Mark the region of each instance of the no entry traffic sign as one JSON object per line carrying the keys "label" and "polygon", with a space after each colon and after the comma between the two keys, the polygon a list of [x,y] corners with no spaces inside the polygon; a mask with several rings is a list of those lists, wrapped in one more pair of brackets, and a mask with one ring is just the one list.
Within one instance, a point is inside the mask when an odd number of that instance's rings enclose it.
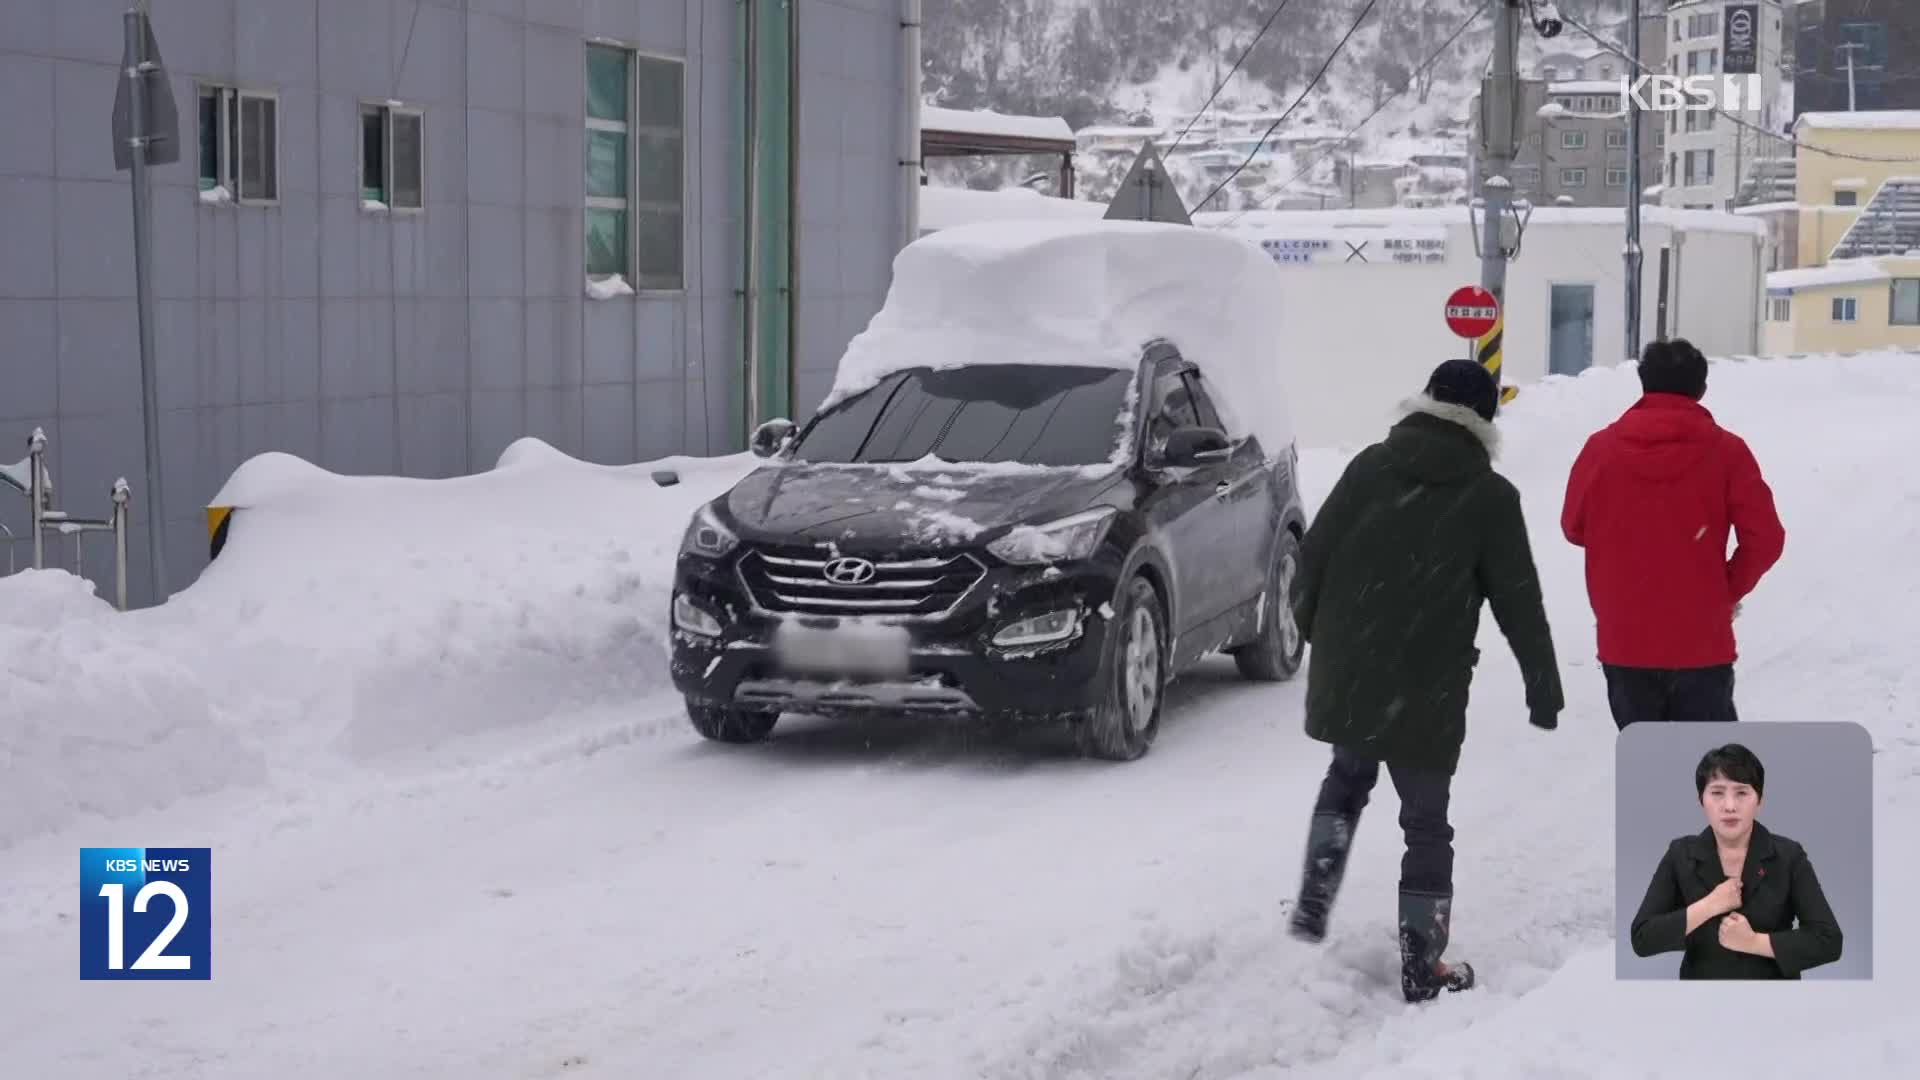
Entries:
{"label": "no entry traffic sign", "polygon": [[1490,292],[1478,286],[1465,286],[1455,291],[1447,301],[1445,313],[1448,328],[1459,337],[1470,339],[1480,339],[1496,326],[1499,316],[1499,303]]}

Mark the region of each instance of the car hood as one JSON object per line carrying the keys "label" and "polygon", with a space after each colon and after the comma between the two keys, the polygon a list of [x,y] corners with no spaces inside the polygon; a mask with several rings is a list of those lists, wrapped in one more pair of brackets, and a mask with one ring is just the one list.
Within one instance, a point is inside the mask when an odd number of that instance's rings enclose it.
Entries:
{"label": "car hood", "polygon": [[766,467],[743,479],[721,500],[726,512],[745,538],[779,543],[832,544],[847,550],[896,551],[904,547],[937,548],[967,545],[1013,525],[1050,520],[1082,510],[1121,479],[1119,470],[1037,469],[941,469],[796,463]]}

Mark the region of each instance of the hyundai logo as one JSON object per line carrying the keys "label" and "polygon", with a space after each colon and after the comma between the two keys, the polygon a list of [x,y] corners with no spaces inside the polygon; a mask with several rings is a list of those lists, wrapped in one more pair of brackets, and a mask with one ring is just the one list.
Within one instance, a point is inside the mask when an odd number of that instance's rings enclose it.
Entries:
{"label": "hyundai logo", "polygon": [[837,585],[852,586],[866,584],[876,576],[876,566],[870,561],[862,558],[844,557],[829,561],[822,570],[827,580]]}

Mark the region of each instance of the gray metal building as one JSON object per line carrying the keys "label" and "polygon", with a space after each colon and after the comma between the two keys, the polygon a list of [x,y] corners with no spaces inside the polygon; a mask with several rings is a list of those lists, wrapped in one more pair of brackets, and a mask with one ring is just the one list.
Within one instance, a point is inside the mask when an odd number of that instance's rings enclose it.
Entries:
{"label": "gray metal building", "polygon": [[[150,10],[181,121],[181,160],[154,170],[154,300],[169,586],[183,587],[206,562],[205,504],[240,462],[279,449],[339,472],[441,477],[488,469],[512,440],[530,435],[600,463],[738,450],[759,419],[806,410],[825,393],[841,349],[880,305],[912,212],[902,168],[913,48],[894,0],[156,0]],[[151,602],[144,557],[147,530],[129,179],[114,170],[109,128],[127,0],[5,0],[0,11],[0,465],[19,460],[34,426],[47,430],[59,507],[102,516],[116,475],[133,483],[132,602]],[[0,488],[0,522],[24,538],[27,500]],[[106,584],[112,560],[103,545],[90,551],[88,574]]]}

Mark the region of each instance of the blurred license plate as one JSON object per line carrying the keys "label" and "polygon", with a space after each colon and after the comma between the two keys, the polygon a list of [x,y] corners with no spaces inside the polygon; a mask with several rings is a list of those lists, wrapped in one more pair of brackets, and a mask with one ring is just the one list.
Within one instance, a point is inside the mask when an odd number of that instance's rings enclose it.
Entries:
{"label": "blurred license plate", "polygon": [[832,627],[821,627],[787,624],[776,637],[775,652],[779,663],[789,672],[808,675],[877,678],[905,676],[909,670],[910,637],[905,628],[897,626],[871,626],[848,622]]}

